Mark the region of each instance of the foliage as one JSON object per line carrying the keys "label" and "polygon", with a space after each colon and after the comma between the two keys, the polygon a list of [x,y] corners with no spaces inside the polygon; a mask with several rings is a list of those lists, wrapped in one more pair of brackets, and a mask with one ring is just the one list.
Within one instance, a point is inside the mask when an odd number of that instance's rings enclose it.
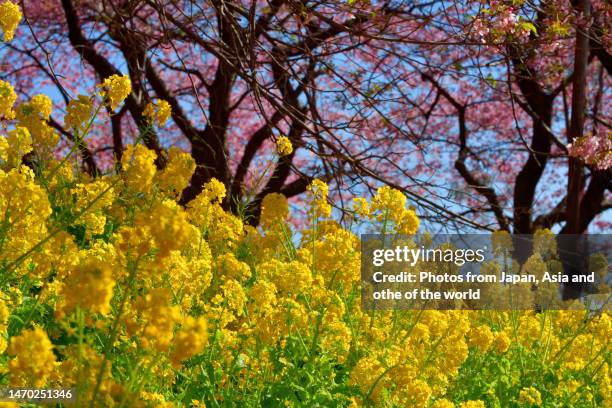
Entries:
{"label": "foliage", "polygon": [[[444,407],[610,406],[612,390],[610,368],[612,321],[607,313],[594,316],[579,312],[471,312],[461,311],[367,312],[360,309],[359,239],[330,219],[327,184],[315,179],[310,188],[310,226],[302,230],[299,244],[287,222],[288,205],[280,193],[264,198],[261,229],[252,228],[221,208],[226,186],[213,178],[185,209],[175,202],[195,168],[190,155],[173,150],[163,171],[155,169],[155,153],[140,144],[129,146],[116,169],[95,179],[80,171],[73,150],[58,162],[29,136],[45,126],[47,104],[30,103],[33,120],[19,121],[24,144],[36,146],[31,167],[3,159],[0,175],[1,247],[0,320],[2,332],[1,383],[15,387],[75,388],[75,406],[387,406]],[[357,200],[360,217],[369,217],[388,233],[415,233],[420,222],[400,192],[383,186],[371,201]],[[112,82],[102,94],[89,97],[96,113],[103,104],[117,104]],[[8,145],[8,158],[25,152]]]}
{"label": "foliage", "polygon": [[[157,168],[158,154],[141,143],[168,118],[169,104],[159,101],[149,107],[138,137],[106,173],[93,177],[82,169],[79,141],[87,140],[98,115],[105,109],[117,109],[133,87],[126,77],[107,77],[96,93],[70,101],[66,120],[74,129],[75,142],[69,151],[57,158],[54,147],[58,137],[50,124],[51,99],[39,94],[13,108],[16,93],[8,83],[1,82],[2,131],[8,134],[0,142],[0,386],[17,387],[75,388],[75,406],[119,406],[142,407],[177,406],[387,406],[444,407],[611,406],[612,386],[610,369],[612,322],[608,313],[590,315],[584,312],[467,312],[463,311],[367,312],[360,309],[359,238],[332,220],[328,185],[319,179],[309,184],[308,225],[298,232],[289,226],[287,199],[281,194],[267,195],[262,201],[261,228],[254,228],[221,207],[227,193],[225,184],[212,178],[184,208],[177,201],[197,167],[192,155],[170,148],[164,168]],[[371,200],[357,199],[355,217],[369,217],[386,233],[415,233],[420,221],[400,191],[383,186]],[[279,155],[290,154],[288,141],[280,138]]]}

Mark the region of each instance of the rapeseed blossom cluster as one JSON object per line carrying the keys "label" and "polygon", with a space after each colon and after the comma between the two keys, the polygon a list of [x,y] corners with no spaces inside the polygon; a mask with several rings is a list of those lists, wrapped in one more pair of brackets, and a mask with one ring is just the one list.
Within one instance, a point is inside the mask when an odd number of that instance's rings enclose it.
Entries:
{"label": "rapeseed blossom cluster", "polygon": [[91,98],[85,95],[78,95],[77,99],[70,100],[67,107],[67,113],[64,119],[65,124],[75,129],[80,129],[91,119],[93,111],[93,102]]}
{"label": "rapeseed blossom cluster", "polygon": [[130,80],[127,75],[120,75],[114,74],[104,80],[102,84],[97,86],[102,89],[101,93],[107,100],[111,109],[115,110],[124,99],[130,94],[132,89]]}
{"label": "rapeseed blossom cluster", "polygon": [[[57,294],[58,301],[56,311],[60,317],[70,313],[78,308],[97,314],[106,315],[111,311],[111,300],[112,300],[115,282],[111,268],[106,262],[102,260],[90,255],[79,261],[79,262],[61,284]],[[88,296],[81,296],[84,292]]]}
{"label": "rapeseed blossom cluster", "polygon": [[43,387],[56,368],[56,359],[53,353],[53,346],[46,333],[41,327],[35,327],[32,329],[24,330],[17,336],[12,337],[9,345],[7,349],[7,353],[16,357],[9,361],[8,365],[11,376],[10,385],[14,387]]}
{"label": "rapeseed blossom cluster", "polygon": [[[299,231],[291,227],[289,205],[281,193],[263,197],[260,227],[249,226],[245,220],[223,209],[226,186],[213,178],[185,208],[176,203],[196,167],[191,156],[177,149],[168,150],[165,169],[155,167],[156,154],[137,142],[127,146],[120,163],[111,172],[91,177],[81,172],[77,156],[70,153],[59,161],[46,155],[53,146],[45,127],[52,107],[47,98],[38,95],[18,108],[15,122],[9,114],[15,101],[0,92],[3,134],[0,138],[0,355],[0,387],[74,388],[76,406],[116,407],[241,406],[346,406],[468,408],[507,406],[612,406],[611,353],[612,320],[609,314],[574,311],[367,311],[361,309],[360,238],[332,219],[328,184],[314,179],[309,189],[309,222]],[[382,186],[371,200],[360,198],[355,201],[355,215],[386,234],[415,234],[420,223],[401,191]],[[109,102],[114,110],[130,92],[126,78],[115,76],[104,81],[104,100],[81,96],[71,105],[65,122],[84,131],[101,104]],[[538,253],[524,267],[539,272],[552,249],[549,231],[539,234]],[[513,241],[501,232],[495,236],[495,250],[505,254]],[[31,153],[41,159],[35,173],[20,162],[23,155]],[[598,269],[606,270],[605,260],[597,259]]]}
{"label": "rapeseed blossom cluster", "polygon": [[21,158],[33,150],[31,137],[27,128],[18,126],[8,132],[8,135],[0,140],[0,167],[11,168],[17,167]]}
{"label": "rapeseed blossom cluster", "polygon": [[162,99],[155,102],[149,102],[146,106],[142,114],[150,120],[156,122],[159,126],[163,126],[171,116],[171,105],[166,101]]}
{"label": "rapeseed blossom cluster", "polygon": [[178,197],[188,185],[191,177],[196,167],[195,162],[191,155],[175,147],[171,147],[168,151],[168,160],[163,171],[156,173],[156,183],[163,192],[174,198]]}
{"label": "rapeseed blossom cluster", "polygon": [[[174,167],[158,171],[153,165],[154,154],[140,144],[126,149],[139,159],[125,162],[118,174],[64,179],[48,195],[33,174],[23,167],[0,170],[0,180],[13,180],[10,192],[13,199],[38,194],[39,200],[0,200],[23,214],[2,233],[3,245],[12,251],[2,253],[5,279],[0,300],[0,328],[7,344],[4,361],[8,383],[21,386],[74,387],[80,400],[98,406],[168,406],[226,401],[246,406],[259,406],[265,394],[277,405],[308,406],[319,401],[326,405],[434,407],[487,407],[513,402],[519,406],[539,406],[548,400],[579,407],[583,401],[610,404],[609,337],[612,333],[612,321],[607,313],[591,317],[584,312],[506,312],[488,313],[461,311],[369,312],[360,309],[359,238],[332,220],[322,218],[303,231],[299,240],[290,237],[288,200],[280,194],[269,195],[262,202],[261,228],[251,228],[221,208],[225,187],[213,179],[187,209],[178,206],[163,174],[169,171],[182,187],[194,167],[178,151],[171,154]],[[401,212],[402,198],[395,192],[382,188],[372,201],[362,204],[382,214],[392,208]],[[325,208],[328,203],[327,186],[321,181],[312,182],[312,208]],[[283,386],[304,381],[304,372],[313,378],[288,395]],[[47,241],[40,240],[59,225],[61,231]],[[405,231],[399,218],[391,220],[398,233]],[[61,223],[55,211],[71,215]],[[33,251],[25,263],[17,260],[26,252]],[[34,228],[45,233],[28,235],[27,230]],[[539,269],[539,257],[527,264]],[[553,372],[554,379],[540,376],[542,372]],[[503,369],[505,381],[496,383]],[[34,312],[41,306],[50,313]],[[64,200],[61,191],[73,198]]]}
{"label": "rapeseed blossom cluster", "polygon": [[45,154],[51,151],[55,147],[59,140],[59,136],[48,123],[49,118],[52,112],[52,101],[47,95],[39,94],[31,98],[29,101],[21,103],[17,108],[16,117],[18,125],[28,129],[32,138],[32,144],[40,154]]}
{"label": "rapeseed blossom cluster", "polygon": [[12,109],[17,99],[17,95],[14,90],[10,83],[0,80],[0,118],[8,119],[12,119],[14,117],[14,113]]}
{"label": "rapeseed blossom cluster", "polygon": [[150,193],[156,172],[156,168],[155,164],[156,154],[142,145],[127,145],[123,154],[121,163],[124,171],[125,183],[126,187],[131,191],[135,193]]}
{"label": "rapeseed blossom cluster", "polygon": [[291,142],[288,137],[284,136],[280,136],[276,141],[278,154],[281,156],[285,156],[290,155],[293,151],[293,146]]}
{"label": "rapeseed blossom cluster", "polygon": [[2,28],[3,33],[4,37],[4,41],[9,42],[13,39],[15,31],[22,17],[22,14],[20,9],[16,4],[9,0],[0,3],[0,28]]}
{"label": "rapeseed blossom cluster", "polygon": [[406,198],[399,190],[386,186],[379,188],[376,195],[373,199],[372,203],[370,207],[371,215],[378,221],[386,224],[390,222],[395,224],[396,232],[409,235],[413,234],[418,230],[419,224],[419,220],[414,210],[410,208],[406,209]]}
{"label": "rapeseed blossom cluster", "polygon": [[263,226],[269,229],[280,223],[284,222],[287,218],[289,214],[289,207],[286,199],[281,193],[272,193],[265,196],[261,206],[261,214],[260,221]]}
{"label": "rapeseed blossom cluster", "polygon": [[314,179],[308,188],[308,189],[311,194],[312,198],[312,203],[310,211],[310,216],[315,219],[319,218],[329,218],[331,215],[332,206],[328,203],[329,188],[327,184],[319,179]]}
{"label": "rapeseed blossom cluster", "polygon": [[6,338],[7,336],[8,320],[10,312],[5,301],[0,298],[0,353],[3,353],[6,349],[7,345]]}
{"label": "rapeseed blossom cluster", "polygon": [[519,403],[524,404],[528,406],[540,406],[542,403],[541,394],[536,388],[532,387],[528,387],[521,390],[519,394]]}

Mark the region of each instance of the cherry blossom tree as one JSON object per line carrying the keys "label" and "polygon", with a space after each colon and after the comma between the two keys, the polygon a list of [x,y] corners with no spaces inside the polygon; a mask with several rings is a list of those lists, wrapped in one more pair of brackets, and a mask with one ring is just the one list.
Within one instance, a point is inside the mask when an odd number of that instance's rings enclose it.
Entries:
{"label": "cherry blossom tree", "polygon": [[[52,88],[58,102],[50,123],[63,137],[64,148],[77,141],[63,122],[66,102],[113,74],[128,73],[134,90],[123,106],[95,125],[95,134],[80,143],[83,167],[93,175],[106,169],[147,123],[143,113],[148,102],[163,98],[173,108],[170,126],[147,133],[144,143],[158,154],[157,166],[165,166],[165,149],[173,144],[190,151],[198,166],[189,186],[182,194],[182,203],[190,202],[212,176],[227,186],[226,208],[245,212],[256,225],[262,199],[269,192],[280,192],[296,202],[314,177],[330,182],[343,212],[351,211],[351,199],[384,183],[404,191],[431,226],[465,230],[503,230],[527,234],[544,227],[567,233],[582,233],[597,221],[600,229],[610,226],[601,216],[610,206],[611,169],[610,97],[610,5],[600,0],[507,1],[227,0],[22,0],[25,19],[15,40],[1,51],[2,77],[25,91]],[[273,144],[283,134],[293,143],[293,152],[279,158]]]}

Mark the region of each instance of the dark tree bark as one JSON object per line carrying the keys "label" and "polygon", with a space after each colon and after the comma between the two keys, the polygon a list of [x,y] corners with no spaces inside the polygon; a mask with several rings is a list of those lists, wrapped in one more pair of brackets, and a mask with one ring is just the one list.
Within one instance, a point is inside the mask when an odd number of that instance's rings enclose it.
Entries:
{"label": "dark tree bark", "polygon": [[[588,30],[579,23],[576,30],[576,40],[573,77],[572,98],[572,113],[568,138],[568,144],[583,135],[585,115],[587,100],[587,77],[589,50],[589,41]],[[582,192],[583,166],[579,158],[570,157],[569,162],[567,203],[565,232],[571,234],[580,233],[581,220],[580,207],[580,201]],[[578,18],[587,24],[590,19],[590,0],[577,0],[576,8],[578,12]]]}

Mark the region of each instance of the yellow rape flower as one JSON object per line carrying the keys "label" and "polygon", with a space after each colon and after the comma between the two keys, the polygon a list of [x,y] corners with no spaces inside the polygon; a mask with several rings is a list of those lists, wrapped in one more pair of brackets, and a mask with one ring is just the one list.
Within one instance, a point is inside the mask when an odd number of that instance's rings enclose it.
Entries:
{"label": "yellow rape flower", "polygon": [[2,116],[6,119],[11,119],[14,117],[14,113],[12,110],[13,105],[17,99],[17,96],[13,88],[10,83],[0,80],[0,119]]}
{"label": "yellow rape flower", "polygon": [[286,263],[274,259],[263,263],[259,267],[261,276],[272,282],[281,293],[288,294],[298,294],[309,288],[313,280],[311,269],[309,266],[298,261],[294,261]]}
{"label": "yellow rape flower", "polygon": [[193,157],[189,154],[176,147],[171,147],[168,151],[168,161],[163,171],[157,173],[156,178],[157,183],[162,190],[166,191],[177,198],[188,185],[192,176],[196,166]]}
{"label": "yellow rape flower", "polygon": [[496,231],[492,233],[491,238],[491,242],[493,247],[493,251],[495,255],[500,255],[506,253],[510,253],[513,249],[513,245],[512,236],[506,231],[500,230],[502,231]]}
{"label": "yellow rape flower", "polygon": [[225,185],[215,178],[212,178],[209,182],[205,184],[203,189],[202,194],[212,202],[221,202],[225,198],[226,194],[226,189]]}
{"label": "yellow rape flower", "polygon": [[16,117],[20,125],[26,127],[29,131],[32,137],[33,144],[35,148],[44,151],[48,151],[54,147],[59,141],[59,137],[47,123],[52,111],[52,101],[46,95],[38,94],[33,97],[30,101],[20,104],[17,109]]}
{"label": "yellow rape flower", "polygon": [[127,98],[131,92],[132,88],[130,78],[126,75],[122,75],[122,76],[114,74],[104,80],[103,83],[98,85],[98,87],[103,89],[101,93],[110,103],[111,110],[115,110],[119,105],[119,104]]}
{"label": "yellow rape flower", "polygon": [[80,390],[80,401],[91,401],[93,397],[93,390],[99,379],[100,381],[98,392],[98,406],[110,407],[115,405],[111,395],[113,389],[117,390],[117,384],[113,381],[111,373],[111,364],[105,364],[105,358],[97,350],[86,344],[78,345],[74,344],[65,348],[63,353],[66,357],[58,368],[57,372],[61,373],[60,382],[64,387],[75,387],[78,383]]}
{"label": "yellow rape flower", "polygon": [[87,233],[88,238],[92,234],[103,234],[106,223],[106,216],[102,211],[103,209],[111,206],[114,199],[114,191],[107,180],[103,179],[99,179],[91,183],[86,184],[80,183],[72,190],[77,199],[76,205],[80,212],[80,216],[75,222],[76,225],[83,225],[88,228]]}
{"label": "yellow rape flower", "polygon": [[469,401],[461,403],[460,408],[486,408],[486,406],[484,402],[480,400],[471,400],[473,401]]}
{"label": "yellow rape flower", "polygon": [[225,282],[221,287],[223,294],[224,298],[227,302],[228,307],[238,316],[242,315],[244,306],[247,300],[246,295],[240,283],[235,280],[231,279]]}
{"label": "yellow rape flower", "polygon": [[372,210],[381,212],[377,218],[379,222],[384,220],[386,216],[394,217],[404,211],[406,203],[406,198],[400,191],[387,186],[383,186],[378,189],[372,203]]}
{"label": "yellow rape flower", "polygon": [[13,39],[15,31],[22,17],[21,11],[19,7],[11,1],[4,1],[0,6],[0,26],[4,34],[4,41],[9,42]]}
{"label": "yellow rape flower", "polygon": [[532,387],[528,387],[522,389],[519,394],[519,403],[524,404],[531,406],[540,406],[542,403],[541,394],[536,388]]}
{"label": "yellow rape flower", "polygon": [[493,344],[495,348],[498,353],[505,353],[508,349],[511,343],[511,341],[508,335],[504,332],[499,332],[496,336],[494,341]]}
{"label": "yellow rape flower", "polygon": [[249,307],[249,313],[252,314],[255,309],[259,310],[261,314],[267,314],[272,312],[277,300],[277,291],[274,283],[261,280],[252,286],[249,292],[249,297],[252,301],[252,303]]}
{"label": "yellow rape flower", "polygon": [[8,240],[3,240],[1,255],[5,260],[15,259],[40,241],[40,237],[46,236],[47,230],[47,219],[51,213],[51,206],[47,195],[44,189],[36,183],[32,170],[24,165],[5,172],[0,169],[0,212],[2,219],[8,222],[4,225],[2,234],[7,234]]}
{"label": "yellow rape flower", "polygon": [[156,168],[154,163],[156,158],[156,153],[142,145],[127,145],[123,154],[121,162],[124,173],[125,181],[127,187],[134,192],[149,193],[153,184],[153,180],[156,173]]}
{"label": "yellow rape flower", "polygon": [[549,229],[542,229],[536,231],[534,235],[534,252],[540,253],[543,256],[547,254],[557,254],[557,246],[556,237],[554,233]]}
{"label": "yellow rape flower", "polygon": [[205,228],[211,225],[215,215],[221,215],[223,219],[231,216],[220,208],[219,204],[226,195],[226,189],[225,185],[215,178],[213,178],[205,184],[201,192],[187,205],[189,217],[193,224],[201,228]]}
{"label": "yellow rape flower", "polygon": [[7,138],[0,138],[0,162],[5,162],[7,161],[9,157],[8,153],[9,147],[8,143]]}
{"label": "yellow rape flower", "polygon": [[26,109],[31,109],[34,114],[40,114],[41,119],[48,120],[52,112],[52,103],[51,99],[47,96],[43,94],[38,94],[33,97],[28,104]]}
{"label": "yellow rape flower", "polygon": [[359,360],[350,373],[350,383],[356,385],[360,388],[361,392],[367,395],[369,392],[372,386],[374,386],[371,397],[376,400],[384,388],[384,382],[377,379],[385,372],[385,368],[375,356],[368,356]]}
{"label": "yellow rape flower", "polygon": [[83,95],[79,95],[76,99],[70,100],[67,107],[67,113],[64,120],[66,125],[76,129],[80,128],[90,120],[93,109],[93,103],[90,97]]}
{"label": "yellow rape flower", "polygon": [[367,200],[363,198],[356,198],[354,199],[353,200],[353,205],[356,212],[361,218],[366,218],[370,216],[370,208],[369,204]]}
{"label": "yellow rape flower", "polygon": [[471,347],[477,347],[480,352],[484,353],[488,350],[492,343],[494,339],[493,334],[489,326],[485,325],[480,325],[482,326],[475,327],[470,331],[468,345]]}
{"label": "yellow rape flower", "polygon": [[176,406],[169,401],[167,401],[164,395],[159,393],[152,393],[144,391],[141,391],[140,395],[140,399],[148,403],[143,406],[149,407],[164,408],[172,408]]}
{"label": "yellow rape flower", "polygon": [[4,353],[6,349],[7,345],[6,336],[7,338],[7,329],[8,321],[10,314],[9,308],[7,306],[4,300],[0,299],[0,353]]}
{"label": "yellow rape flower", "polygon": [[412,208],[406,209],[406,198],[402,192],[388,186],[383,186],[378,189],[376,194],[372,201],[371,208],[371,212],[376,215],[377,222],[394,222],[396,231],[401,234],[410,235],[417,232],[419,225],[419,220],[415,212]]}
{"label": "yellow rape flower", "polygon": [[331,205],[327,201],[329,190],[328,185],[324,182],[318,179],[314,179],[307,189],[311,192],[312,200],[312,207],[310,211],[312,216],[315,218],[323,217],[321,218],[329,218],[331,215]]}
{"label": "yellow rape flower", "polygon": [[260,219],[261,223],[264,228],[270,228],[284,222],[287,218],[289,214],[289,209],[287,199],[283,194],[277,193],[266,194],[262,202],[261,209],[261,215]]}
{"label": "yellow rape flower", "polygon": [[173,341],[174,347],[171,357],[172,363],[175,367],[179,367],[182,361],[196,355],[201,353],[206,345],[208,339],[206,319],[202,317],[196,318],[188,316],[183,321],[181,329],[175,336]]}
{"label": "yellow rape flower", "polygon": [[164,257],[168,256],[172,250],[179,250],[185,246],[189,241],[195,237],[196,232],[191,224],[188,223],[186,213],[173,201],[169,200],[165,200],[161,202],[156,202],[151,211],[139,219],[136,223],[142,228],[148,228],[154,240],[156,246],[159,250],[159,256]]}
{"label": "yellow rape flower", "polygon": [[434,401],[430,407],[431,408],[454,408],[455,406],[452,402],[446,399],[441,399]]}
{"label": "yellow rape flower", "polygon": [[232,252],[228,252],[219,256],[215,261],[217,273],[224,279],[235,279],[239,281],[245,281],[251,277],[251,270],[248,264],[238,260]]}
{"label": "yellow rape flower", "polygon": [[324,182],[318,179],[314,179],[309,187],[309,191],[311,191],[314,198],[317,199],[326,198],[328,195],[329,189],[328,185]]}
{"label": "yellow rape flower", "polygon": [[24,156],[32,151],[32,143],[29,131],[23,127],[19,126],[10,131],[8,137],[0,139],[0,161],[6,162],[7,167],[12,168],[19,166],[23,157]]}
{"label": "yellow rape flower", "polygon": [[23,331],[17,336],[11,338],[10,344],[7,350],[8,354],[16,356],[9,363],[9,368],[11,375],[10,386],[42,387],[46,385],[49,377],[55,368],[56,359],[53,350],[53,346],[45,331],[39,327],[32,329]]}
{"label": "yellow rape flower", "polygon": [[172,342],[174,326],[180,318],[179,307],[171,305],[171,293],[169,289],[165,288],[156,288],[137,300],[134,306],[135,311],[140,315],[137,324],[128,325],[128,330],[133,334],[137,331],[142,330],[139,337],[144,347],[151,347],[160,352],[167,352]]}
{"label": "yellow rape flower", "polygon": [[2,299],[0,299],[0,327],[3,327],[7,325],[10,312],[7,306],[5,301]]}
{"label": "yellow rape flower", "polygon": [[416,408],[419,407],[426,407],[432,392],[430,386],[425,382],[421,380],[415,380],[408,383],[404,392],[407,394],[404,400],[412,406]]}
{"label": "yellow rape flower", "polygon": [[408,235],[415,234],[419,227],[420,221],[416,213],[413,209],[406,209],[402,212],[401,217],[398,217],[396,229],[398,233]]}
{"label": "yellow rape flower", "polygon": [[60,298],[60,304],[58,308],[58,313],[60,316],[71,313],[77,306],[92,313],[99,313],[105,315],[111,312],[110,302],[113,296],[113,291],[116,283],[113,277],[113,272],[108,262],[103,261],[94,256],[86,255],[85,259],[81,261],[69,275],[66,279],[59,292]]}
{"label": "yellow rape flower", "polygon": [[166,101],[161,99],[156,102],[149,102],[144,109],[143,114],[146,117],[151,121],[157,121],[158,126],[163,126],[171,116],[171,105]]}
{"label": "yellow rape flower", "polygon": [[33,150],[31,137],[29,132],[26,128],[18,126],[14,129],[10,131],[7,139],[9,150],[9,154],[17,157],[21,159],[24,156],[29,153]]}
{"label": "yellow rape flower", "polygon": [[280,156],[285,156],[290,155],[293,151],[293,146],[291,142],[288,137],[284,136],[280,136],[277,140],[276,143],[277,147],[277,151]]}

